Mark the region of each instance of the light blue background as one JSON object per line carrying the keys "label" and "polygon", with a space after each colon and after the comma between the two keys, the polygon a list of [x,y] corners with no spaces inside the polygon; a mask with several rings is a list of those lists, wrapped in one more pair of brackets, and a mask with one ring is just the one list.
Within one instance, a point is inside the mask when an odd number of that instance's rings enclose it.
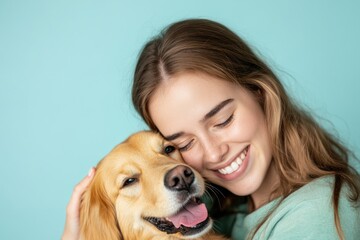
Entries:
{"label": "light blue background", "polygon": [[131,133],[146,128],[133,109],[130,100],[131,81],[137,55],[144,42],[169,23],[183,18],[200,17],[213,19],[227,25],[250,42],[277,71],[293,96],[323,119],[326,127],[337,130],[343,141],[359,155],[360,151],[359,99],[360,83],[360,27],[359,1],[312,0],[296,1],[275,0],[223,1],[195,0],[189,1],[116,1],[64,0],[60,1],[40,0],[25,1],[11,0],[0,0],[0,219],[0,239],[59,239],[63,229],[66,205],[75,184],[115,145]]}

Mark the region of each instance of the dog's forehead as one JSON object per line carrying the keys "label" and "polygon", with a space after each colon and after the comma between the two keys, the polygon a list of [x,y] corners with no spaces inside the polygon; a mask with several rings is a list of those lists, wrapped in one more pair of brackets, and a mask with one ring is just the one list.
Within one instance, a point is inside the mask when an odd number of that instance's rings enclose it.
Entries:
{"label": "dog's forehead", "polygon": [[164,139],[157,133],[149,131],[143,131],[136,133],[129,137],[125,142],[126,143],[137,149],[141,151],[148,151],[161,152],[163,151],[164,143]]}
{"label": "dog's forehead", "polygon": [[124,169],[124,167],[129,168],[129,166],[136,166],[140,161],[142,165],[148,163],[153,164],[158,162],[157,160],[161,161],[165,158],[170,159],[169,157],[180,160],[182,158],[174,153],[168,157],[164,152],[164,147],[167,142],[162,138],[160,134],[148,131],[143,131],[132,135],[127,139],[123,142],[116,146],[105,158],[103,162],[104,167],[109,168],[116,171],[116,169]]}
{"label": "dog's forehead", "polygon": [[132,135],[127,139],[115,147],[108,155],[109,158],[126,159],[142,156],[146,156],[148,157],[163,153],[164,149],[164,139],[158,134],[153,132],[147,131],[142,131]]}

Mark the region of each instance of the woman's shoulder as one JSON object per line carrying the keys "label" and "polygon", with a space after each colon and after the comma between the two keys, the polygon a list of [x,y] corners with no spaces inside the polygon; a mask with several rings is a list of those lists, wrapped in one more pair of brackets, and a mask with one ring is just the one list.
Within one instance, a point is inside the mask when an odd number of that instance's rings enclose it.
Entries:
{"label": "woman's shoulder", "polygon": [[327,199],[331,200],[332,195],[333,191],[334,181],[335,179],[333,175],[328,175],[330,176],[325,176],[315,179],[292,193],[284,200],[284,203],[299,204],[303,204],[304,202],[309,203],[319,201],[324,201],[322,200]]}
{"label": "woman's shoulder", "polygon": [[[334,215],[332,199],[333,192],[334,176],[326,176],[314,180],[299,189],[290,195],[279,204],[279,199],[273,201],[246,217],[245,224],[249,224],[249,229],[252,229],[270,211],[275,208],[270,217],[256,235],[261,234],[261,239],[266,239],[272,237],[276,237],[276,239],[302,239],[306,236],[306,239],[338,239],[334,219]],[[339,209],[341,225],[347,239],[356,239],[351,236],[360,237],[360,230],[357,229],[360,224],[360,208],[355,206],[348,198],[348,189],[345,185],[341,192],[339,203]]]}
{"label": "woman's shoulder", "polygon": [[[280,204],[279,208],[285,209],[289,207],[293,210],[298,209],[296,208],[302,209],[306,206],[312,207],[316,207],[317,211],[325,211],[329,212],[333,215],[333,195],[335,179],[334,175],[328,175],[315,179],[297,190],[291,194]],[[339,206],[340,210],[344,210],[346,208],[352,209],[357,205],[349,200],[350,191],[349,187],[345,184],[343,184],[340,194],[339,199]],[[358,202],[357,207],[360,207]]]}

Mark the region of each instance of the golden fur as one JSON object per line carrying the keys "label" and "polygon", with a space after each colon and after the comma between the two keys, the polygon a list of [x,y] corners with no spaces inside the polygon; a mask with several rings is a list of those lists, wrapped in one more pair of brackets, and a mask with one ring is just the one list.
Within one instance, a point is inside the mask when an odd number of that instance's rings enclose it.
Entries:
{"label": "golden fur", "polygon": [[81,205],[80,216],[81,239],[89,240],[93,239],[100,240],[145,240],[149,239],[156,240],[202,239],[213,240],[225,239],[211,232],[211,219],[196,233],[189,236],[184,236],[179,232],[167,234],[145,219],[150,217],[162,219],[174,214],[188,201],[203,194],[205,190],[204,180],[199,173],[192,169],[194,179],[191,185],[191,191],[177,191],[166,187],[164,182],[167,175],[172,169],[179,168],[190,169],[182,161],[179,153],[175,151],[168,154],[164,152],[167,143],[156,133],[143,131],[133,135],[125,141],[114,148],[104,159],[99,162],[94,179],[83,196]]}

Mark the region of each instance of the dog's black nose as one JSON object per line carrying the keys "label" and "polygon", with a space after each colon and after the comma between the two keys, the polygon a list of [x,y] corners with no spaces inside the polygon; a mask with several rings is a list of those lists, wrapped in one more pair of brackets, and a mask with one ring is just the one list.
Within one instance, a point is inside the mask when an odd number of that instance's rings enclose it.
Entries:
{"label": "dog's black nose", "polygon": [[191,185],[194,181],[194,174],[192,170],[188,167],[180,165],[168,171],[165,176],[164,182],[166,187],[171,190],[180,191],[185,190],[189,191]]}

